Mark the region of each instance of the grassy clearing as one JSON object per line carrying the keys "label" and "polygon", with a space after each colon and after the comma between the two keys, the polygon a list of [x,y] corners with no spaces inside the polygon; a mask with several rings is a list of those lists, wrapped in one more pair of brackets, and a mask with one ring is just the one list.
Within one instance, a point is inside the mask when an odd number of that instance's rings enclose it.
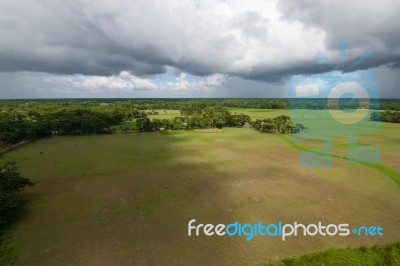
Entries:
{"label": "grassy clearing", "polygon": [[[291,146],[301,151],[313,151],[314,154],[329,156],[321,147],[322,143],[327,142],[332,144],[331,155],[339,159],[343,159],[363,164],[387,175],[400,185],[400,161],[398,140],[400,132],[400,127],[398,124],[384,123],[369,121],[369,114],[364,117],[364,113],[350,113],[337,110],[328,111],[326,110],[269,110],[245,108],[229,108],[231,112],[243,113],[248,115],[253,119],[264,119],[278,116],[282,114],[290,115],[294,121],[300,122],[310,128],[307,133],[303,133],[295,136],[285,138],[285,141],[290,141]],[[377,148],[380,155],[379,163],[372,163],[364,162],[348,152],[352,148],[365,147],[370,146]],[[355,119],[361,119],[361,121],[355,124],[343,124],[331,118],[333,114],[339,121],[350,122]]]}
{"label": "grassy clearing", "polygon": [[305,152],[309,152],[318,156],[323,157],[331,157],[346,160],[369,167],[384,174],[393,180],[397,185],[400,189],[400,174],[396,171],[377,163],[371,163],[360,161],[359,160],[344,156],[340,156],[335,154],[326,153],[322,151],[318,150],[315,150],[304,147],[300,145],[294,141],[288,136],[281,135],[280,137],[292,147],[300,151]]}
{"label": "grassy clearing", "polygon": [[336,249],[331,249],[327,251],[314,253],[301,256],[296,258],[294,257],[287,258],[279,262],[270,263],[271,266],[304,266],[337,265],[342,265],[355,266],[362,265],[366,266],[385,265],[400,265],[400,242],[395,242],[395,243],[377,246],[377,245],[369,247],[363,246],[358,248]]}
{"label": "grassy clearing", "polygon": [[[193,131],[176,134],[143,133],[73,137],[58,137],[41,140],[20,148],[7,154],[3,159],[16,160],[22,174],[36,183],[25,193],[29,200],[22,209],[13,233],[19,244],[19,254],[17,265],[119,265],[129,262],[140,265],[155,264],[182,264],[201,265],[208,264],[251,265],[263,263],[271,259],[277,259],[335,247],[347,247],[390,242],[400,239],[400,196],[398,187],[384,174],[361,165],[348,163],[338,157],[334,169],[302,169],[298,164],[299,151],[291,147],[278,136],[259,133],[252,129],[236,128],[225,128],[221,131],[204,133]],[[387,233],[384,237],[371,238],[350,236],[345,238],[299,237],[291,238],[284,242],[276,238],[257,237],[249,242],[240,237],[187,237],[187,222],[194,218],[200,223],[228,223],[236,221],[247,223],[278,221],[312,223],[319,221],[334,223],[346,222],[352,225],[381,225]],[[398,140],[389,138],[390,146],[399,145]]]}
{"label": "grassy clearing", "polygon": [[242,113],[243,114],[248,115],[253,119],[259,119],[272,118],[276,117],[280,115],[288,115],[289,111],[288,110],[278,109],[265,109],[247,108],[229,107],[228,110],[233,114],[237,113],[238,114]]}
{"label": "grassy clearing", "polygon": [[173,119],[173,118],[178,116],[182,116],[179,110],[153,110],[159,113],[158,115],[149,115],[147,116],[151,119],[157,118],[158,119]]}

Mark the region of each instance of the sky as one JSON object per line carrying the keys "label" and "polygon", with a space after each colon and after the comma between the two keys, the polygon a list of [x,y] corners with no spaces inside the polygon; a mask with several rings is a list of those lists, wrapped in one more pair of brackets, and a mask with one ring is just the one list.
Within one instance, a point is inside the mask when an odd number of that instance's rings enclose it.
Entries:
{"label": "sky", "polygon": [[262,0],[212,0],[171,0],[167,1],[151,0],[95,0],[43,0],[39,1],[17,0],[0,0],[0,99],[23,98],[190,98],[234,97],[247,98],[287,97],[291,93],[288,84],[293,84],[293,80],[302,80],[310,83],[301,85],[305,91],[317,93],[311,97],[322,97],[314,84],[322,84],[327,77],[351,77],[356,83],[365,77],[366,71],[373,74],[370,85],[380,98],[400,98],[400,15],[400,1],[396,0],[335,0],[282,0],[278,1]]}

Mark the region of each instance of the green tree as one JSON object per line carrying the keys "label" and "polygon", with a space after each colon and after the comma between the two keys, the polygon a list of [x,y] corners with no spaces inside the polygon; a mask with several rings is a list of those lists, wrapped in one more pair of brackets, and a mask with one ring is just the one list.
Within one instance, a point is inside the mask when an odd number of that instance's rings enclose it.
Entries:
{"label": "green tree", "polygon": [[151,131],[153,130],[153,126],[149,118],[145,117],[144,118],[140,118],[136,119],[136,126],[139,130],[139,131],[143,132],[147,131]]}
{"label": "green tree", "polygon": [[370,120],[375,121],[380,121],[382,120],[382,116],[380,112],[378,111],[371,113],[370,116]]}
{"label": "green tree", "polygon": [[9,221],[21,203],[22,199],[20,192],[27,186],[33,185],[33,183],[28,179],[21,176],[17,171],[15,162],[6,162],[0,166],[0,228],[2,229]]}

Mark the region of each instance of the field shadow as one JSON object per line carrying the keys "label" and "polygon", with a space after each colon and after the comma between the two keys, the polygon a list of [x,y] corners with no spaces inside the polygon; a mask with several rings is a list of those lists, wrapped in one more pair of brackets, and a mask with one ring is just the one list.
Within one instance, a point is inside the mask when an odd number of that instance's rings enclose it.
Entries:
{"label": "field shadow", "polygon": [[[389,231],[398,228],[400,214],[398,190],[387,189],[385,194],[377,189],[387,184],[371,176],[368,170],[355,166],[340,168],[340,177],[336,168],[329,171],[299,169],[296,159],[299,152],[291,148],[278,137],[237,130],[224,135],[218,133],[202,134],[185,134],[166,136],[150,133],[84,138],[59,138],[56,144],[66,150],[72,145],[77,158],[66,160],[63,154],[53,149],[54,144],[40,146],[46,155],[35,159],[35,164],[26,160],[26,166],[46,168],[46,172],[34,168],[29,172],[47,175],[33,180],[36,184],[26,195],[32,195],[18,223],[17,228],[21,250],[17,265],[231,265],[251,265],[265,263],[269,260],[335,246],[346,246],[392,240],[400,236],[395,233],[385,239],[296,237],[283,242],[278,238],[258,237],[246,242],[245,237],[187,236],[188,221],[196,219],[196,223],[227,224],[237,221],[241,223],[274,222],[290,222],[297,221],[306,223],[325,222],[349,222],[382,223]],[[251,136],[251,146],[238,142],[243,136],[242,131]],[[50,164],[51,160],[57,160],[59,164]],[[35,151],[35,146],[25,147]]]}

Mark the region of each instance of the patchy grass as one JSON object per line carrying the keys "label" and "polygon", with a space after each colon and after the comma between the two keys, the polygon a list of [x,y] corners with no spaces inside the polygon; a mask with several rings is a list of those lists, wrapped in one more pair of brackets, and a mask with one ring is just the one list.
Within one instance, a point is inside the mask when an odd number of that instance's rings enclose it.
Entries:
{"label": "patchy grass", "polygon": [[163,135],[176,135],[185,134],[189,134],[194,132],[194,130],[163,130],[165,131],[161,131],[159,132]]}
{"label": "patchy grass", "polygon": [[371,168],[384,174],[393,180],[397,185],[400,189],[400,174],[396,171],[382,165],[378,163],[371,163],[365,162],[355,159],[349,157],[336,155],[337,154],[326,153],[322,151],[318,150],[310,149],[302,146],[292,140],[289,136],[281,135],[279,136],[292,147],[300,151],[307,152],[317,155],[321,157],[331,157],[345,160],[366,166]]}
{"label": "patchy grass", "polygon": [[15,262],[17,258],[18,254],[18,249],[15,237],[10,229],[6,229],[0,236],[0,265],[3,266],[13,265]]}
{"label": "patchy grass", "polygon": [[400,242],[395,242],[395,243],[383,245],[376,245],[368,247],[364,246],[356,248],[337,249],[337,248],[332,249],[322,252],[308,254],[298,257],[292,257],[286,258],[278,262],[273,262],[268,265],[275,266],[300,266],[341,265],[356,266],[361,265],[365,266],[386,265],[400,265]]}

